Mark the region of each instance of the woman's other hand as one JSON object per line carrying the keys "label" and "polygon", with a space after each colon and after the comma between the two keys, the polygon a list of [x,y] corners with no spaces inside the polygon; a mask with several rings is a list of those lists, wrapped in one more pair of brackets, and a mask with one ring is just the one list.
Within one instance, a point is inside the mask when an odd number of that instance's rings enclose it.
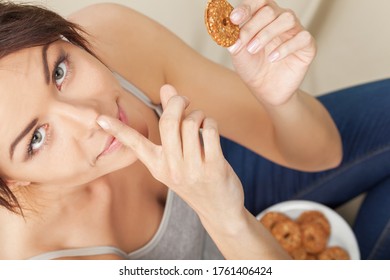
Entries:
{"label": "woman's other hand", "polygon": [[293,11],[280,8],[273,0],[244,0],[241,4],[234,9],[230,17],[232,22],[241,26],[240,39],[228,49],[232,54],[234,67],[241,77],[260,101],[272,105],[279,105],[287,102],[299,87],[311,63],[315,56],[316,49],[314,40],[308,31],[303,28]]}

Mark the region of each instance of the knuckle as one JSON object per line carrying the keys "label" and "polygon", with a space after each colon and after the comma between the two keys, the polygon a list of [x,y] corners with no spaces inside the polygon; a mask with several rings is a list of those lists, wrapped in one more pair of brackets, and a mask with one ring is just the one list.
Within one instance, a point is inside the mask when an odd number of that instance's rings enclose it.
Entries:
{"label": "knuckle", "polygon": [[191,124],[196,124],[196,125],[200,124],[205,115],[204,115],[203,111],[197,110],[193,111],[182,121]]}
{"label": "knuckle", "polygon": [[172,97],[171,96],[170,103],[172,103],[178,106],[183,107],[186,105],[186,101],[185,97],[177,95],[176,95]]}
{"label": "knuckle", "polygon": [[179,168],[175,168],[169,164],[166,160],[161,160],[156,162],[156,163],[153,167],[149,169],[153,177],[163,183],[171,187],[180,186],[183,182],[183,177],[180,169]]}
{"label": "knuckle", "polygon": [[197,119],[193,116],[189,116],[183,120],[183,127],[190,129],[193,129],[198,127],[198,123],[199,123]]}
{"label": "knuckle", "polygon": [[252,35],[257,33],[257,26],[253,25],[255,24],[248,23],[247,24],[246,23],[242,29],[241,28],[240,34],[240,38],[250,38]]}
{"label": "knuckle", "polygon": [[166,176],[164,176],[166,166],[162,161],[158,160],[154,163],[156,164],[151,166],[150,165],[146,166],[148,167],[148,169],[154,178],[161,182],[166,183]]}
{"label": "knuckle", "polygon": [[258,36],[257,36],[260,41],[264,44],[273,38],[271,38],[272,36],[271,31],[269,29],[265,29],[261,31]]}
{"label": "knuckle", "polygon": [[296,22],[296,18],[294,13],[290,10],[283,12],[280,17],[281,17],[286,24],[291,27],[295,26]]}
{"label": "knuckle", "polygon": [[200,118],[204,119],[205,117],[205,113],[201,110],[194,110],[193,113],[194,115]]}
{"label": "knuckle", "polygon": [[170,168],[169,171],[169,176],[171,180],[172,184],[177,185],[175,186],[182,185],[183,181],[183,176],[181,172],[176,168]]}
{"label": "knuckle", "polygon": [[225,176],[225,172],[224,167],[225,169],[224,161],[219,158],[214,158],[213,160],[206,163],[205,170],[205,176],[208,178],[212,178],[217,181],[219,181],[223,180]]}
{"label": "knuckle", "polygon": [[192,185],[197,184],[200,180],[201,176],[202,177],[197,170],[192,170],[192,172],[189,172],[187,178],[187,180],[188,184]]}
{"label": "knuckle", "polygon": [[267,6],[263,7],[263,11],[264,15],[265,15],[270,18],[275,18],[277,15],[277,13],[274,8],[273,8],[269,5],[265,5]]}
{"label": "knuckle", "polygon": [[302,31],[301,31],[299,35],[300,35],[300,39],[305,43],[308,44],[313,42],[313,38],[309,31],[305,30],[304,30]]}
{"label": "knuckle", "polygon": [[218,129],[215,122],[213,120],[209,119],[208,122],[212,124],[206,125],[208,126],[203,127],[202,132],[203,137],[212,138],[217,136],[218,134]]}
{"label": "knuckle", "polygon": [[176,123],[177,125],[177,118],[170,114],[163,114],[160,119],[159,126],[162,129],[167,129],[172,128]]}
{"label": "knuckle", "polygon": [[312,40],[312,36],[309,31],[305,30],[301,31],[301,34],[302,38],[308,41],[311,41]]}

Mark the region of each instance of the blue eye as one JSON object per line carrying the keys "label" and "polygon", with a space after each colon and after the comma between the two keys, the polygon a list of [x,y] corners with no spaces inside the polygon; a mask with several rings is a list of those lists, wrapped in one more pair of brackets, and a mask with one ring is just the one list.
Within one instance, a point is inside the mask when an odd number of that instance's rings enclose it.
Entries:
{"label": "blue eye", "polygon": [[62,63],[59,63],[54,72],[54,79],[57,86],[58,87],[60,88],[66,77],[68,69],[67,70],[67,66],[65,62],[60,62]]}
{"label": "blue eye", "polygon": [[46,135],[46,131],[44,125],[36,130],[35,131],[30,142],[30,146],[31,152],[33,152],[41,148],[44,143],[45,143]]}
{"label": "blue eye", "polygon": [[34,156],[44,148],[43,146],[48,144],[50,135],[49,132],[49,124],[45,124],[35,129],[35,130],[32,135],[27,147],[27,155],[26,159],[31,158]]}

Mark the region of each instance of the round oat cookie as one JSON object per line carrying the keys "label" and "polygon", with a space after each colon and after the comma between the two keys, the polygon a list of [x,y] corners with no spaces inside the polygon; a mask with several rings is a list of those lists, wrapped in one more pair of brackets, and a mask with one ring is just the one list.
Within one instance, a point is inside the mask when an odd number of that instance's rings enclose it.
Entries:
{"label": "round oat cookie", "polygon": [[302,240],[300,228],[298,224],[291,220],[286,220],[276,223],[275,225],[272,229],[271,233],[283,248],[289,253],[293,252],[295,250],[301,246],[301,238]]}
{"label": "round oat cookie", "polygon": [[215,42],[219,45],[225,47],[230,47],[238,40],[240,31],[239,26],[234,24],[230,20],[230,15],[233,10],[233,6],[225,0],[209,0],[205,12],[205,22],[208,32]]}
{"label": "round oat cookie", "polygon": [[284,214],[280,212],[272,211],[265,213],[260,219],[260,221],[270,232],[274,226],[279,222],[285,221],[287,220],[291,220],[289,217]]}
{"label": "round oat cookie", "polygon": [[317,223],[307,223],[300,226],[301,230],[302,238],[302,244],[305,249],[308,253],[317,254],[325,250],[327,245],[329,236],[321,225]]}
{"label": "round oat cookie", "polygon": [[316,210],[310,210],[302,213],[301,214],[297,219],[297,223],[301,225],[309,223],[317,223],[324,227],[325,232],[329,235],[331,230],[330,224],[328,220],[325,215],[321,212]]}
{"label": "round oat cookie", "polygon": [[326,249],[326,250],[319,254],[318,259],[323,260],[349,260],[350,258],[350,257],[347,251],[342,248],[338,246],[333,246],[335,247],[330,247]]}

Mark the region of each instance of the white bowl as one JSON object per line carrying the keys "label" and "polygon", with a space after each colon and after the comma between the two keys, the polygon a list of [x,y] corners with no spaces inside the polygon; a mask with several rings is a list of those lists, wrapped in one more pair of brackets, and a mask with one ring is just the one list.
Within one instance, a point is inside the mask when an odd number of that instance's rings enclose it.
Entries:
{"label": "white bowl", "polygon": [[315,202],[302,200],[294,200],[279,203],[272,206],[266,209],[255,217],[259,220],[267,212],[271,211],[275,211],[282,212],[291,218],[296,219],[302,212],[310,210],[317,210],[321,212],[326,216],[329,221],[331,228],[331,234],[329,239],[328,246],[339,246],[347,250],[352,260],[360,260],[360,253],[357,241],[355,236],[351,228],[347,222],[336,212],[330,208],[324,205]]}

